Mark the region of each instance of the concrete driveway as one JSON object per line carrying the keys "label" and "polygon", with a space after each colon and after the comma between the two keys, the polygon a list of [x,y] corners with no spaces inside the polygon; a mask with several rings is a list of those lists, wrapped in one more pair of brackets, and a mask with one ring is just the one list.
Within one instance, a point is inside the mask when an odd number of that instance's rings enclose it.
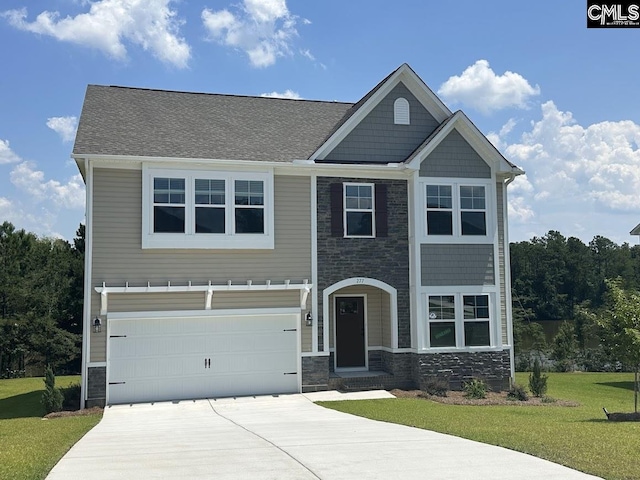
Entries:
{"label": "concrete driveway", "polygon": [[323,408],[311,402],[316,400],[391,396],[386,392],[366,392],[343,395],[336,392],[323,392],[318,394],[249,397],[233,399],[201,400],[113,406],[106,409],[102,421],[72,448],[50,473],[48,480],[177,479],[392,479],[511,479],[516,478],[554,480],[591,479],[597,478],[534,457],[504,449],[429,431],[365,419]]}

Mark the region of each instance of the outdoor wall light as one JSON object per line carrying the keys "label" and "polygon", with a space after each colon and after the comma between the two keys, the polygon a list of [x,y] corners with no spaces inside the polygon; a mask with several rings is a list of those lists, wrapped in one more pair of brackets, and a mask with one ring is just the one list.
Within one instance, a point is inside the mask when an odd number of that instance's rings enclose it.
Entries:
{"label": "outdoor wall light", "polygon": [[93,329],[94,333],[100,333],[101,331],[101,327],[102,323],[100,318],[99,317],[95,317],[93,321]]}
{"label": "outdoor wall light", "polygon": [[311,312],[307,312],[306,317],[305,315],[306,326],[312,326],[313,322],[313,318],[311,314]]}

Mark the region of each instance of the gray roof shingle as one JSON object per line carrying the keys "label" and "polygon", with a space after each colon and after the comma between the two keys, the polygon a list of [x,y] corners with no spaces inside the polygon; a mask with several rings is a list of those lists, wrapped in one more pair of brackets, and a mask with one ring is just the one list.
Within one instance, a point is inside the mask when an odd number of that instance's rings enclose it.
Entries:
{"label": "gray roof shingle", "polygon": [[87,89],[73,151],[74,154],[150,156],[165,157],[274,161],[287,162],[297,159],[307,159],[321,144],[355,104],[345,103],[167,91],[124,87],[89,85]]}

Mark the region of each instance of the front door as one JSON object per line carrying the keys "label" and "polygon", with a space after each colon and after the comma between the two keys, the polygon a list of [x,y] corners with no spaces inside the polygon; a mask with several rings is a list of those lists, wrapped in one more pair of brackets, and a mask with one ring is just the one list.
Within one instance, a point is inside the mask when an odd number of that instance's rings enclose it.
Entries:
{"label": "front door", "polygon": [[365,324],[364,297],[336,297],[335,302],[336,338],[336,368],[366,368],[365,354],[366,352],[365,335]]}

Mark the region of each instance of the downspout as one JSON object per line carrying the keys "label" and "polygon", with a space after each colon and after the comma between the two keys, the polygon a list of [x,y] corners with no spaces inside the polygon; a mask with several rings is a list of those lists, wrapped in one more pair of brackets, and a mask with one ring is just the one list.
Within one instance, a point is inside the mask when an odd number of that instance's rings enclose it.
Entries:
{"label": "downspout", "polygon": [[515,385],[515,348],[513,336],[512,296],[511,287],[510,251],[510,246],[508,230],[508,208],[507,187],[514,181],[518,174],[512,172],[504,182],[503,203],[503,214],[505,218],[504,240],[505,272],[505,295],[508,300],[505,305],[507,317],[507,336],[510,347],[510,368],[511,386]]}

